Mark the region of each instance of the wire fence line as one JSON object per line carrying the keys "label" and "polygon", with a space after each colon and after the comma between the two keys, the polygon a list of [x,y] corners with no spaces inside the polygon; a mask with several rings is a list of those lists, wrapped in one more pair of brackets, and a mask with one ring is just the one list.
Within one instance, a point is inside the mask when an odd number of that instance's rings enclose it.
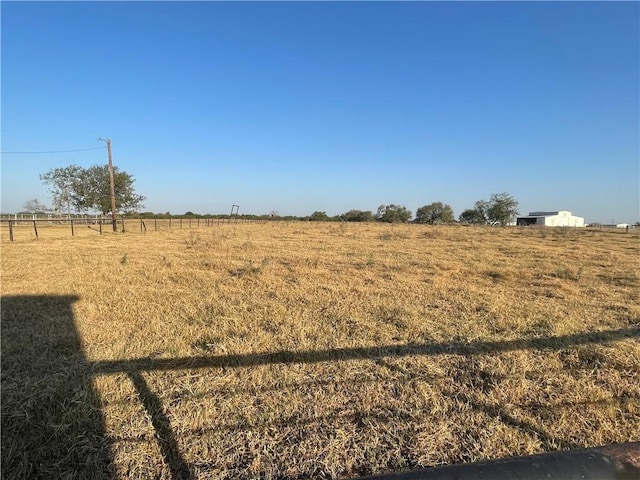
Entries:
{"label": "wire fence line", "polygon": [[[53,226],[57,232],[60,227],[66,227],[70,236],[75,236],[80,231],[85,231],[84,226],[100,235],[113,230],[112,218],[103,216],[79,215],[60,216],[44,215],[17,214],[13,215],[1,215],[0,220],[2,227],[2,236],[8,234],[9,240],[13,242],[18,238],[32,238],[39,239],[42,233],[51,231]],[[164,216],[142,217],[133,217],[119,216],[116,221],[115,230],[122,233],[131,232],[145,233],[151,231],[200,228],[232,223],[265,223],[266,219],[245,218],[240,216],[200,217],[170,217]]]}

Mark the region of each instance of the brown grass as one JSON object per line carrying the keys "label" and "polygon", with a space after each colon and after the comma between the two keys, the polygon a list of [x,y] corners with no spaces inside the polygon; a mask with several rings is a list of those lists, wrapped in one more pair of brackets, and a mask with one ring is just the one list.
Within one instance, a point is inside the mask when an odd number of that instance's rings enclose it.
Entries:
{"label": "brown grass", "polygon": [[40,227],[37,241],[26,227],[17,227],[16,242],[10,243],[2,226],[2,478],[44,477],[95,478],[337,478],[640,440],[640,244],[638,234],[613,231],[418,226],[414,225],[269,223],[216,225],[191,229],[104,234],[82,227],[72,239],[66,227]]}

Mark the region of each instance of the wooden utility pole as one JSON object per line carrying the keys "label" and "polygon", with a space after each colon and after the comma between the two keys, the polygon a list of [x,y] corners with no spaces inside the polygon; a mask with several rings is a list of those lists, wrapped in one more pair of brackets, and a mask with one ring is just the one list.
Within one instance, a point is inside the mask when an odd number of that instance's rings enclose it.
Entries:
{"label": "wooden utility pole", "polygon": [[112,159],[111,142],[109,138],[105,139],[99,138],[100,141],[105,141],[107,145],[108,157],[108,163],[110,182],[111,213],[112,219],[112,226],[113,232],[117,232],[116,206],[115,195],[115,190],[114,175]]}

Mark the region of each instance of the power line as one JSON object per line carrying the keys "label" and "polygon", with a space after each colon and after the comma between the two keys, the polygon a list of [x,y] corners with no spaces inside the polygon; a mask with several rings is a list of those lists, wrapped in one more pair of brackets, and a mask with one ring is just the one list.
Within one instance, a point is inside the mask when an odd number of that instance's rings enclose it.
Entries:
{"label": "power line", "polygon": [[92,148],[79,149],[69,150],[43,151],[4,151],[0,152],[0,154],[41,154],[62,153],[79,152],[93,150],[103,149],[106,147],[94,147]]}

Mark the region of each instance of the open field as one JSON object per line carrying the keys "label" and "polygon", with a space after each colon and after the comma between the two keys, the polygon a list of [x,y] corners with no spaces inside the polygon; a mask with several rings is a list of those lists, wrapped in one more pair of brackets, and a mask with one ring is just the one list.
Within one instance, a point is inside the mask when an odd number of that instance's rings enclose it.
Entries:
{"label": "open field", "polygon": [[402,225],[273,222],[264,224],[234,224],[156,232],[99,235],[86,228],[72,239],[66,227],[48,227],[37,241],[21,233],[12,244],[2,230],[2,478],[342,478],[444,464],[474,461],[640,440],[640,237],[638,232]]}

